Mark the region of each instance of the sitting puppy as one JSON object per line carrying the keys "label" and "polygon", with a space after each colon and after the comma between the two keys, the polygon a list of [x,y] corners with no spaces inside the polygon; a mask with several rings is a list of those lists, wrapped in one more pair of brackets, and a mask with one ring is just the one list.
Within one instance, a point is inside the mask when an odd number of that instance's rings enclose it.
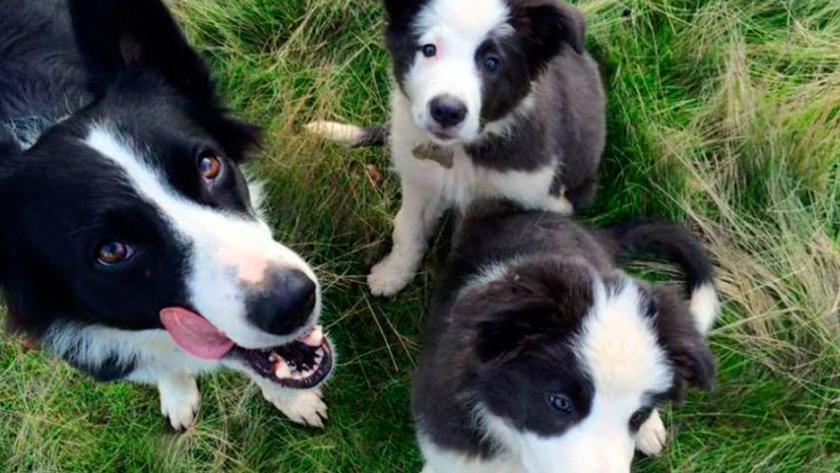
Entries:
{"label": "sitting puppy", "polygon": [[454,206],[465,208],[476,198],[499,197],[514,201],[526,208],[569,213],[590,203],[596,190],[597,171],[605,140],[604,95],[597,65],[585,50],[585,20],[578,9],[549,0],[384,0],[388,16],[386,43],[392,58],[396,85],[392,92],[392,121],[388,127],[361,128],[329,122],[310,123],[309,131],[355,146],[379,144],[390,134],[393,163],[402,180],[402,206],[395,220],[392,252],[373,269],[367,280],[373,295],[392,296],[409,284],[421,262],[427,241],[445,209]]}
{"label": "sitting puppy", "polygon": [[332,347],[317,325],[321,304],[318,282],[312,270],[296,253],[276,242],[256,209],[259,202],[239,168],[256,139],[257,129],[230,117],[216,100],[209,74],[198,55],[190,48],[164,5],[158,0],[5,0],[0,5],[0,281],[12,329],[102,381],[125,379],[158,386],[162,411],[175,429],[183,429],[193,424],[200,400],[195,376],[225,367],[245,373],[261,387],[264,396],[294,421],[320,426],[327,413],[319,391],[333,367]]}
{"label": "sitting puppy", "polygon": [[[708,388],[714,380],[714,362],[704,340],[718,313],[718,298],[713,283],[713,270],[700,245],[681,227],[668,223],[638,222],[602,231],[589,230],[559,214],[488,208],[472,213],[461,225],[447,269],[432,300],[423,355],[413,380],[413,407],[420,443],[427,463],[424,473],[505,472],[550,473],[629,472],[635,448],[652,455],[662,451],[667,433],[654,406],[669,401],[681,401],[688,383]],[[672,288],[651,286],[617,269],[617,259],[648,251],[678,264],[687,273],[690,298],[687,302]]]}

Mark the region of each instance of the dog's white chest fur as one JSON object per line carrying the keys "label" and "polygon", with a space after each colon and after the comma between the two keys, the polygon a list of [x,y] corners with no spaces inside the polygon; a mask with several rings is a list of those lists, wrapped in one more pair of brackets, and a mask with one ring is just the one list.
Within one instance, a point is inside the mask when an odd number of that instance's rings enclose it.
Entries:
{"label": "dog's white chest fur", "polygon": [[410,115],[410,104],[400,91],[393,91],[392,108],[393,108],[391,141],[393,165],[403,180],[408,181],[432,195],[438,195],[450,206],[466,207],[477,198],[506,198],[517,202],[528,208],[560,211],[556,203],[558,199],[550,197],[550,189],[555,176],[555,168],[553,164],[532,172],[512,171],[498,171],[475,165],[461,144],[449,147],[454,154],[451,168],[447,168],[436,161],[418,158],[413,151],[417,148],[432,143],[427,132],[418,128]]}

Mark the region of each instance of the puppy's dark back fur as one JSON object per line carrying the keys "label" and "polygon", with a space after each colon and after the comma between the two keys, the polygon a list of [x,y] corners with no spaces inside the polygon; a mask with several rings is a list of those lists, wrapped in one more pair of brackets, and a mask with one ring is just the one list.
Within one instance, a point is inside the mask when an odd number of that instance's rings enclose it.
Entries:
{"label": "puppy's dark back fur", "polygon": [[[473,409],[476,401],[469,394],[475,394],[478,362],[475,349],[479,344],[475,334],[454,326],[454,309],[464,288],[490,266],[515,259],[560,260],[586,264],[608,281],[614,275],[620,261],[646,252],[677,264],[687,275],[687,288],[692,289],[713,280],[712,266],[702,247],[690,233],[681,226],[662,221],[642,220],[600,230],[589,230],[568,218],[549,212],[527,212],[507,204],[481,203],[459,218],[452,251],[445,271],[432,296],[424,338],[424,354],[414,376],[412,403],[414,414],[421,432],[432,438],[437,445],[465,454],[486,457],[492,455],[494,447],[477,428]],[[676,363],[677,375],[671,397],[680,402],[687,383],[708,387],[715,374],[711,356],[695,329],[691,318],[687,313],[685,300],[668,288],[654,288],[663,315],[655,322],[664,350],[677,359],[689,359],[687,363]],[[574,272],[566,272],[562,278],[576,277]]]}
{"label": "puppy's dark back fur", "polygon": [[586,207],[594,199],[597,183],[597,174],[606,139],[605,102],[598,66],[587,53],[579,54],[570,47],[564,47],[542,74],[536,84],[534,94],[535,106],[531,113],[515,122],[506,136],[492,136],[466,148],[476,164],[494,170],[534,171],[557,157],[560,163],[552,193],[558,196],[565,186],[567,198],[576,209]]}

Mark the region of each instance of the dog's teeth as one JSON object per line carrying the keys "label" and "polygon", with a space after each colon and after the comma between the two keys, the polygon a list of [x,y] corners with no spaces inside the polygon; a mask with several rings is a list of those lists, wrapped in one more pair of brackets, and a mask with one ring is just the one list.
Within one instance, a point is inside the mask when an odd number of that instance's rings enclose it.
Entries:
{"label": "dog's teeth", "polygon": [[312,331],[300,340],[307,345],[313,347],[317,347],[321,345],[324,337],[323,330],[321,326],[317,326],[312,329]]}
{"label": "dog's teeth", "polygon": [[279,379],[284,379],[289,377],[292,375],[292,371],[290,367],[284,360],[281,359],[276,362],[275,367],[275,376]]}

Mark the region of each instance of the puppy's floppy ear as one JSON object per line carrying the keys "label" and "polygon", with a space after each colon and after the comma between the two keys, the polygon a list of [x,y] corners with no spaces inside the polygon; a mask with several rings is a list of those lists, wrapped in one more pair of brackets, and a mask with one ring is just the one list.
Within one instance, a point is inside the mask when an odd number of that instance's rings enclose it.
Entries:
{"label": "puppy's floppy ear", "polygon": [[420,9],[425,2],[425,0],[385,0],[383,1],[389,22],[406,22],[416,11]]}
{"label": "puppy's floppy ear", "polygon": [[584,16],[580,10],[570,5],[559,3],[555,0],[524,0],[513,5],[511,24],[524,41],[525,51],[531,63],[532,75],[537,72],[559,53],[564,43],[569,45],[579,54],[583,54],[585,47],[585,36],[586,24]]}
{"label": "puppy's floppy ear", "polygon": [[213,90],[207,69],[201,59],[191,48],[166,7],[160,0],[69,0],[69,6],[75,35],[80,51],[93,75],[93,87],[96,92],[101,92],[103,88],[112,83],[119,73],[131,67],[137,67],[157,73],[171,85],[184,93],[205,98],[212,97]]}
{"label": "puppy's floppy ear", "polygon": [[453,310],[453,317],[457,323],[471,327],[476,337],[476,354],[482,363],[502,362],[540,345],[544,340],[573,330],[585,312],[591,308],[593,301],[591,276],[585,268],[572,264],[552,263],[537,265],[525,265],[509,272],[499,280],[466,289],[458,299]]}
{"label": "puppy's floppy ear", "polygon": [[671,395],[674,402],[680,403],[684,400],[686,388],[691,385],[709,390],[713,387],[716,377],[715,361],[704,337],[699,331],[689,310],[688,304],[684,301],[672,290],[662,288],[654,290],[653,296],[657,306],[655,326],[658,333],[660,342],[671,360],[675,368],[675,384],[672,390]]}

